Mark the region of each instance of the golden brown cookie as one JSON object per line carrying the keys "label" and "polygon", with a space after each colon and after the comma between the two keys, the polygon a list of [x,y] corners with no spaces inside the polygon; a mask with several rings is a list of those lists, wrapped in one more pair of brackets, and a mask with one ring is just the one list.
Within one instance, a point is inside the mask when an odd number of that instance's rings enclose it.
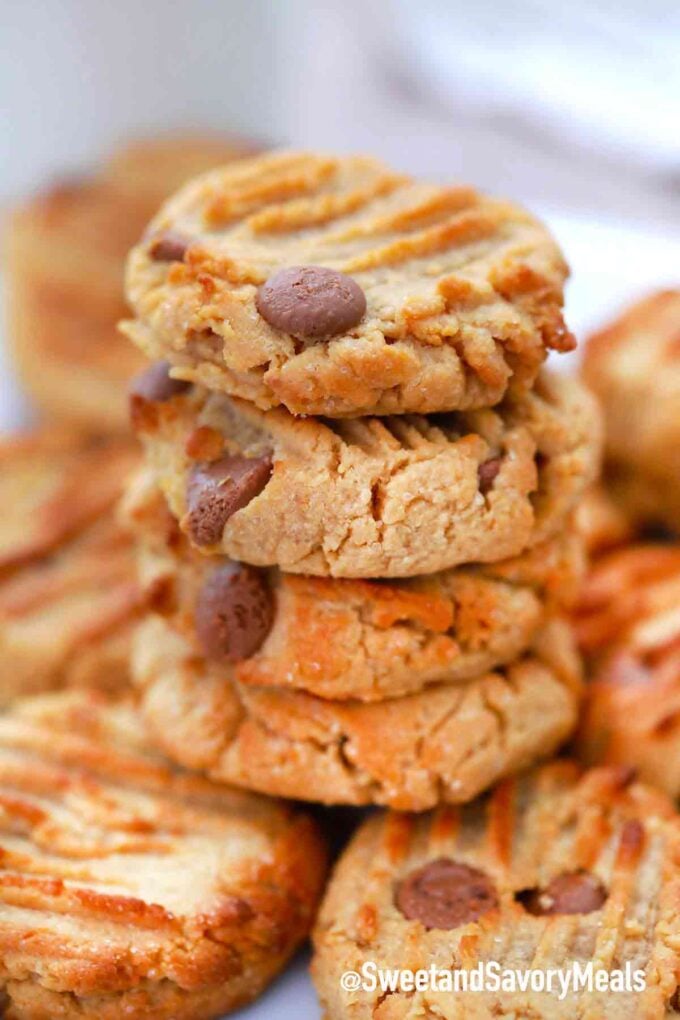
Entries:
{"label": "golden brown cookie", "polygon": [[[149,608],[168,619],[197,650],[217,663],[232,662],[236,680],[244,684],[305,690],[323,698],[371,701],[412,693],[436,682],[459,683],[513,660],[525,652],[550,614],[571,604],[578,591],[584,564],[582,543],[571,529],[520,557],[484,567],[459,568],[436,575],[391,582],[330,579],[283,574],[275,570],[257,571],[221,557],[206,557],[194,551],[180,531],[152,477],[147,470],[136,478],[126,497],[126,520],[136,532],[142,593]],[[266,630],[261,627],[263,598],[269,607]],[[243,585],[247,578],[251,597],[244,599]],[[253,603],[253,585],[262,596]]]}
{"label": "golden brown cookie", "polygon": [[[315,929],[312,973],[326,1020],[404,1020],[418,1017],[442,1020],[658,1020],[673,1016],[680,974],[680,829],[677,816],[666,796],[631,780],[625,769],[603,768],[582,772],[570,761],[556,761],[520,777],[503,781],[487,798],[461,809],[446,807],[422,816],[376,813],[359,829],[336,867]],[[440,983],[408,990],[400,983],[387,992],[375,971],[409,973],[432,968]],[[576,964],[586,976],[593,967],[592,986],[563,988],[554,972],[552,991],[540,991],[550,971],[568,974]],[[348,971],[370,985],[347,991],[341,983]],[[484,974],[500,985],[480,988]],[[639,989],[632,978],[639,971]]]}
{"label": "golden brown cookie", "polygon": [[216,780],[296,799],[349,804],[386,804],[402,810],[423,810],[440,802],[466,802],[499,779],[552,752],[567,738],[575,723],[580,691],[580,667],[567,625],[557,619],[544,629],[530,652],[515,663],[460,684],[441,684],[415,694],[367,704],[357,701],[328,701],[303,692],[239,684],[228,666],[216,666],[197,656],[191,645],[159,617],[150,617],[140,628],[135,640],[132,663],[133,680],[142,693],[143,711],[157,742],[168,756],[186,766],[203,770]]}
{"label": "golden brown cookie", "polygon": [[138,464],[139,454],[130,442],[88,440],[71,431],[51,429],[0,439],[0,502],[3,508],[0,526],[0,657],[2,661],[0,704],[17,695],[64,686],[83,685],[117,687],[127,683],[130,634],[138,618],[139,598],[131,539],[126,529],[115,518],[114,507],[121,494],[127,474]]}
{"label": "golden brown cookie", "polygon": [[630,523],[631,530],[635,533],[645,535],[661,535],[668,539],[677,538],[680,534],[680,478],[662,477],[657,473],[645,470],[643,466],[627,467],[610,462],[605,464],[602,482],[614,504]]}
{"label": "golden brown cookie", "polygon": [[577,505],[574,517],[575,528],[582,540],[588,553],[594,555],[623,544],[633,538],[634,530],[631,520],[607,486],[599,482],[590,488]]}
{"label": "golden brown cookie", "polygon": [[127,294],[138,319],[123,328],[151,359],[169,359],[184,377],[268,408],[282,404],[293,413],[347,417],[470,409],[498,403],[511,385],[530,386],[549,349],[568,350],[574,345],[562,318],[563,285],[568,271],[558,247],[542,224],[520,207],[482,195],[467,186],[442,186],[413,180],[369,158],[278,152],[207,174],[190,183],[162,208],[127,264]]}
{"label": "golden brown cookie", "polygon": [[143,201],[154,214],[165,199],[187,182],[210,169],[236,160],[254,156],[262,149],[258,143],[244,137],[205,132],[180,132],[135,139],[113,152],[101,170],[101,176],[118,194],[122,194],[135,203]]}
{"label": "golden brown cookie", "polygon": [[147,748],[134,711],[128,703],[110,703],[92,692],[71,692],[18,702],[16,710],[0,717],[1,852],[0,909],[0,982],[6,1020],[121,1020],[211,1020],[255,998],[276,974],[309,930],[324,877],[325,850],[310,819],[286,806],[207,781],[173,767]]}
{"label": "golden brown cookie", "polygon": [[614,494],[637,520],[657,520],[680,530],[680,335],[680,290],[657,292],[624,312],[619,319],[590,339],[584,352],[583,376],[601,400],[605,415],[607,460]]}
{"label": "golden brown cookie", "polygon": [[116,324],[128,312],[123,295],[123,261],[131,246],[136,243],[161,201],[190,175],[246,153],[247,148],[191,136],[146,141],[116,154],[98,175],[53,186],[16,211],[7,233],[6,247],[9,336],[23,381],[41,409],[52,417],[98,431],[127,431],[126,390],[129,378],[144,365],[139,353],[117,333]]}
{"label": "golden brown cookie", "polygon": [[660,786],[676,797],[680,796],[680,543],[666,545],[636,544],[610,553],[597,560],[585,585],[575,619],[576,633],[589,663],[590,681],[579,736],[579,752],[588,763],[606,762],[635,766],[643,778]]}
{"label": "golden brown cookie", "polygon": [[358,419],[336,422],[323,419],[296,419],[282,409],[264,412],[251,404],[194,386],[178,393],[161,392],[158,400],[149,399],[148,373],[133,387],[132,418],[173,512],[196,547],[259,566],[277,565],[286,572],[339,577],[402,577],[437,572],[468,562],[493,562],[517,555],[555,535],[598,471],[601,423],[593,399],[577,381],[543,374],[532,392],[507,399],[497,408],[443,415]]}

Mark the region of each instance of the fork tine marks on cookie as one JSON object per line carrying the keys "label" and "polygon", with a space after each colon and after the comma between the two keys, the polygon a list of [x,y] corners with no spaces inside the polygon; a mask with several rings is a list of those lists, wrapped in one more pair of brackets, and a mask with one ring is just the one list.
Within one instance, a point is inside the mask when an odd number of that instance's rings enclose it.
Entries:
{"label": "fork tine marks on cookie", "polygon": [[216,785],[173,767],[146,747],[146,737],[129,701],[111,701],[87,691],[18,702],[0,721],[0,951],[3,963],[0,980],[9,1000],[8,1015],[107,1018],[146,1015],[150,1007],[158,1020],[206,1020],[255,997],[282,965],[308,930],[324,872],[324,848],[310,820],[286,806]]}
{"label": "fork tine marks on cookie", "polygon": [[[390,1018],[435,1014],[447,1020],[465,1020],[470,1016],[580,1018],[592,1020],[663,1016],[676,989],[680,964],[677,897],[680,892],[680,823],[670,802],[655,791],[635,783],[619,769],[601,769],[583,773],[573,762],[557,761],[505,782],[484,800],[460,808],[460,821],[448,835],[441,811],[415,817],[408,823],[391,813],[366,820],[344,854],[331,881],[315,932],[312,974],[329,1020],[343,1020],[350,1004],[354,1020],[366,1020],[380,1014],[380,992],[365,987],[348,998],[335,980],[348,966],[358,971],[366,958],[389,970],[470,968],[491,961],[508,970],[566,971],[572,962],[608,972],[641,971],[645,981],[640,985],[602,991],[596,986],[571,986],[566,997],[558,997],[558,986],[542,993],[530,983],[496,991],[490,987],[442,991],[429,986],[408,992],[396,987],[390,996]],[[363,894],[357,881],[365,860],[380,860],[371,877],[372,938],[362,944],[352,923],[354,906]],[[602,818],[601,838],[591,842],[587,863],[576,848],[596,815]],[[395,833],[400,852],[391,855],[380,850],[395,843]],[[472,916],[460,911],[464,902]]]}
{"label": "fork tine marks on cookie", "polygon": [[[561,305],[567,268],[557,247],[543,226],[521,208],[460,185],[442,186],[413,180],[369,158],[286,152],[217,171],[193,182],[162,209],[151,229],[175,232],[188,240],[183,261],[165,265],[155,260],[147,238],[130,254],[127,291],[138,318],[123,329],[139,346],[193,371],[195,379],[268,408],[282,404],[295,413],[337,417],[413,412],[424,413],[491,405],[502,399],[513,375],[519,388],[531,385],[549,348],[567,349]],[[323,317],[340,309],[338,270],[356,296],[356,315]],[[279,274],[324,274],[325,285],[315,284],[317,318],[307,312],[313,290]],[[263,303],[261,291],[277,281],[279,313],[272,316],[271,293]],[[207,322],[215,342],[198,347],[194,341]]]}

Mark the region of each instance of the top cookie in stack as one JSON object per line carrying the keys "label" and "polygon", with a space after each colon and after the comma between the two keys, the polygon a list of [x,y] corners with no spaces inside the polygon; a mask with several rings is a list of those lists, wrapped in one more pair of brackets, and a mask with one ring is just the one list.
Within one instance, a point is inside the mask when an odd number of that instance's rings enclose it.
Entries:
{"label": "top cookie in stack", "polygon": [[[548,352],[574,346],[561,314],[567,266],[546,228],[521,208],[462,187],[419,183],[367,158],[278,153],[208,173],[186,186],[163,207],[128,260],[128,296],[137,317],[122,329],[156,363],[134,383],[131,400],[133,423],[143,440],[152,483],[164,493],[171,522],[154,505],[148,478],[134,489],[128,507],[145,563],[154,562],[149,595],[155,615],[140,640],[134,668],[150,720],[169,754],[224,780],[294,797],[422,809],[440,800],[467,800],[501,776],[554,749],[573,727],[580,681],[567,630],[558,618],[574,588],[580,558],[557,549],[567,538],[573,550],[572,511],[596,472],[600,439],[597,411],[581,385],[540,372]],[[534,598],[537,610],[509,640],[500,641],[501,618],[481,564],[494,564],[493,576],[521,577],[523,596]],[[363,653],[380,685],[354,683],[333,642],[350,641],[357,613]],[[287,574],[332,578],[298,625]],[[320,671],[300,663],[302,625],[329,649]],[[409,682],[407,658],[415,646],[429,649],[430,664]],[[252,660],[273,659],[280,667],[265,675]],[[360,593],[340,579],[369,579]],[[547,578],[559,561],[560,582]]]}
{"label": "top cookie in stack", "polygon": [[541,224],[518,206],[483,196],[470,187],[425,184],[393,172],[371,158],[333,158],[302,153],[278,153],[211,172],[186,187],[155,217],[146,240],[133,251],[128,268],[128,294],[138,318],[126,331],[149,356],[167,358],[182,377],[266,408],[283,405],[292,413],[342,417],[452,411],[491,406],[499,402],[510,388],[530,387],[549,349],[569,350],[574,344],[562,318],[562,296],[567,267],[557,246]]}

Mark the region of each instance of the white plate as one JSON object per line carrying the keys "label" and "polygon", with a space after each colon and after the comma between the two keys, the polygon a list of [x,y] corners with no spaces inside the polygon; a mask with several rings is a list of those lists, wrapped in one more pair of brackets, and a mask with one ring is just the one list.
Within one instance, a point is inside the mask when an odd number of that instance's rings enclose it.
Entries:
{"label": "white plate", "polygon": [[[572,269],[567,299],[567,320],[580,339],[628,302],[659,286],[680,286],[680,241],[621,226],[564,216],[544,210],[543,214],[562,244]],[[312,987],[307,976],[307,957],[303,954],[258,1002],[232,1016],[252,1020],[318,1020],[320,1013]],[[29,420],[30,408],[22,397],[14,380],[5,351],[0,348],[0,428],[15,428]],[[555,365],[573,363],[573,358],[553,358]]]}

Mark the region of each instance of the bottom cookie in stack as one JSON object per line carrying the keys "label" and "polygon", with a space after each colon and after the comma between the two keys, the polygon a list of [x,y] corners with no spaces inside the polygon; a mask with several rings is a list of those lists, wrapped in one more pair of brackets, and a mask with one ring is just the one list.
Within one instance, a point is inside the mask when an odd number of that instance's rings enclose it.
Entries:
{"label": "bottom cookie in stack", "polygon": [[210,1020],[257,997],[309,932],[325,875],[325,849],[312,820],[289,806],[215,784],[172,767],[149,749],[130,703],[108,701],[100,692],[74,691],[17,702],[12,711],[0,716],[0,849],[3,864],[0,885],[0,987],[6,1020],[84,1020],[149,1020]]}
{"label": "bottom cookie in stack", "polygon": [[70,686],[91,685],[110,688],[122,686],[127,681],[130,637],[140,611],[131,540],[125,528],[115,518],[114,509],[127,476],[140,459],[133,445],[127,441],[95,440],[66,429],[42,429],[0,440],[0,494],[3,510],[0,526],[0,654],[4,668],[0,684],[0,704],[17,695]]}
{"label": "bottom cookie in stack", "polygon": [[207,771],[213,778],[278,795],[329,803],[386,804],[402,809],[423,810],[442,801],[467,801],[502,777],[550,753],[566,739],[575,724],[580,692],[580,669],[568,625],[559,617],[580,578],[580,547],[571,534],[517,559],[478,568],[459,568],[426,578],[386,582],[313,579],[254,569],[192,551],[147,475],[138,480],[127,498],[127,517],[137,531],[144,587],[152,612],[136,637],[132,669],[148,722],[165,753],[184,765]]}
{"label": "bottom cookie in stack", "polygon": [[[313,976],[327,1020],[399,1020],[416,1017],[455,1020],[596,1018],[600,1020],[658,1020],[677,1011],[680,974],[680,822],[665,795],[631,781],[629,771],[605,767],[582,773],[572,762],[558,761],[500,784],[489,796],[461,809],[447,807],[419,816],[380,812],[362,825],[336,867],[316,926]],[[584,973],[593,967],[592,985],[562,988],[557,973],[575,979],[577,966]]]}

